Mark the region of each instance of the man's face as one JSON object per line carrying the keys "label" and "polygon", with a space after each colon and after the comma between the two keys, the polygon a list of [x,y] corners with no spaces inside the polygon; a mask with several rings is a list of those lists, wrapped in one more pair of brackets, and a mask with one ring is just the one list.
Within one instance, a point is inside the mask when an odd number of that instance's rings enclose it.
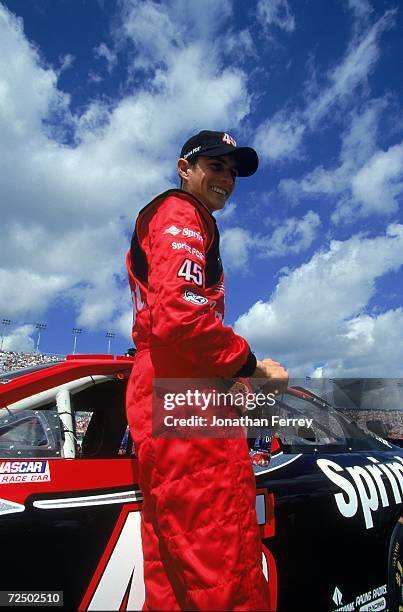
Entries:
{"label": "man's face", "polygon": [[229,155],[225,155],[216,158],[200,156],[196,164],[192,166],[187,163],[185,167],[186,177],[182,177],[185,190],[194,195],[203,201],[211,212],[222,209],[226,201],[233,192],[237,173],[235,162],[233,158]]}

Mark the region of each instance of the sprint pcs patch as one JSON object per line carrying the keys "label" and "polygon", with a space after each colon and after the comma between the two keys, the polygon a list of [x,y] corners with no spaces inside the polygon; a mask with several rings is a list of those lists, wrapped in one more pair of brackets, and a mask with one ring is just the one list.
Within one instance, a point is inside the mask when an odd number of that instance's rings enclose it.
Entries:
{"label": "sprint pcs patch", "polygon": [[0,484],[8,484],[34,482],[43,482],[50,481],[50,470],[48,461],[2,461],[0,464]]}

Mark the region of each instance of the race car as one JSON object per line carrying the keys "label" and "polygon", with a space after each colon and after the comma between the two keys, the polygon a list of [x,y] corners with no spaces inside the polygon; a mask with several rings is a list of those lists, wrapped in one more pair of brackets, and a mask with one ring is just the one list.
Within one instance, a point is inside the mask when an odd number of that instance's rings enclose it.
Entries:
{"label": "race car", "polygon": [[[81,610],[141,610],[144,599],[140,523],[142,495],[137,483],[137,458],[128,432],[125,414],[125,395],[127,380],[134,363],[133,357],[92,356],[77,355],[55,364],[47,364],[0,375],[0,538],[3,555],[0,581],[1,605],[42,605]],[[305,382],[293,385],[277,399],[278,426],[250,438],[251,458],[256,478],[256,510],[262,538],[262,565],[269,584],[269,608],[280,611],[403,610],[402,588],[403,574],[403,449],[357,425]],[[309,416],[310,426],[297,425],[300,418]],[[259,452],[265,459],[252,460]]]}

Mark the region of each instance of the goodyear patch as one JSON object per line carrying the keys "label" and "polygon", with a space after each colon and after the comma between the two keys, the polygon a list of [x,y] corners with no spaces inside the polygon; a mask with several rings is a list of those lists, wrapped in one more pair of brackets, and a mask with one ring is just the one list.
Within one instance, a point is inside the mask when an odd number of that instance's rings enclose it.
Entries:
{"label": "goodyear patch", "polygon": [[50,481],[50,470],[48,461],[0,461],[0,484],[8,484],[34,482],[43,482]]}

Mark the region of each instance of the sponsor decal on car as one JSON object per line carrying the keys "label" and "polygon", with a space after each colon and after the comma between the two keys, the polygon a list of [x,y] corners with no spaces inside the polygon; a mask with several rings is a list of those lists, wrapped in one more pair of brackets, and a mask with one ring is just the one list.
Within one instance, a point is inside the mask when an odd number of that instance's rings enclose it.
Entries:
{"label": "sponsor decal on car", "polygon": [[386,609],[386,599],[382,596],[387,594],[387,586],[385,584],[378,587],[371,589],[367,592],[356,595],[354,599],[346,604],[342,604],[342,598],[343,596],[339,588],[336,586],[333,596],[333,600],[339,607],[333,612],[346,612],[358,610],[360,612],[378,612]]}
{"label": "sponsor decal on car", "polygon": [[336,605],[340,605],[342,601],[342,594],[336,585],[332,599]]}
{"label": "sponsor decal on car", "polygon": [[197,249],[184,242],[181,243],[173,241],[171,244],[173,250],[179,250],[184,249],[190,253],[192,255],[194,255],[203,261],[204,259],[204,255]]}
{"label": "sponsor decal on car", "polygon": [[[395,455],[396,462],[382,463],[372,457],[366,457],[371,463],[363,466],[359,465],[344,467],[334,461],[326,459],[318,459],[317,464],[327,477],[343,491],[334,495],[338,509],[344,517],[350,518],[356,515],[360,504],[362,511],[366,528],[369,529],[373,527],[372,513],[376,512],[381,506],[386,507],[390,505],[389,497],[382,478],[386,475],[392,489],[395,504],[400,504],[402,500],[403,488],[403,459]],[[343,475],[339,472],[346,472],[348,476]]]}
{"label": "sponsor decal on car", "polygon": [[22,512],[25,510],[25,506],[22,504],[0,498],[0,515]]}
{"label": "sponsor decal on car", "polygon": [[202,305],[207,303],[208,299],[205,297],[195,293],[189,290],[186,290],[183,295],[183,297],[186,301],[196,305]]}
{"label": "sponsor decal on car", "polygon": [[[144,604],[145,592],[143,573],[143,558],[141,540],[141,513],[129,505],[123,507],[108,544],[100,560],[78,610],[141,610]],[[124,600],[126,605],[121,606]]]}
{"label": "sponsor decal on car", "polygon": [[0,464],[0,484],[23,483],[30,482],[51,481],[48,461],[2,461]]}
{"label": "sponsor decal on car", "polygon": [[393,448],[392,443],[391,445],[388,441],[381,437],[377,436],[375,436],[376,439],[383,444],[389,447],[389,448]]}

